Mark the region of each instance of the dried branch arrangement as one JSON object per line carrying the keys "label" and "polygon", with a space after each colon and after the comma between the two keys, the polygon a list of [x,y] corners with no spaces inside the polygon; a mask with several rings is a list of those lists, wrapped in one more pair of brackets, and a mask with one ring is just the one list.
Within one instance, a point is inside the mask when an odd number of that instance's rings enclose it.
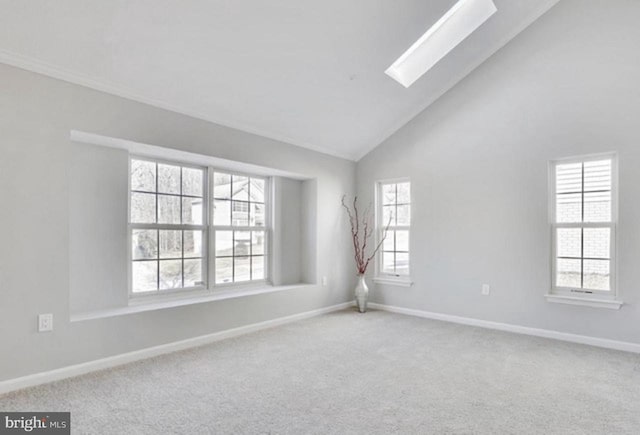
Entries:
{"label": "dried branch arrangement", "polygon": [[347,205],[345,201],[346,196],[342,196],[342,205],[345,209],[349,219],[351,230],[352,241],[354,248],[354,256],[358,273],[363,275],[366,271],[371,261],[382,246],[387,236],[387,232],[391,223],[391,216],[384,230],[382,237],[371,254],[367,257],[367,246],[374,232],[374,227],[371,222],[371,203],[365,210],[361,217],[360,215],[357,202],[358,196],[354,197],[352,208]]}

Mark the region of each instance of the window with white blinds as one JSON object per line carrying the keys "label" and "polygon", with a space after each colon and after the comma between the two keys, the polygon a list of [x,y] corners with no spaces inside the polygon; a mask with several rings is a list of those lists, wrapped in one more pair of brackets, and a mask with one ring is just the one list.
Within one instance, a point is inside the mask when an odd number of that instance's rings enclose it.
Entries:
{"label": "window with white blinds", "polygon": [[553,188],[552,226],[553,240],[553,293],[565,293],[574,296],[615,295],[615,234],[616,212],[616,156],[610,155],[552,163]]}

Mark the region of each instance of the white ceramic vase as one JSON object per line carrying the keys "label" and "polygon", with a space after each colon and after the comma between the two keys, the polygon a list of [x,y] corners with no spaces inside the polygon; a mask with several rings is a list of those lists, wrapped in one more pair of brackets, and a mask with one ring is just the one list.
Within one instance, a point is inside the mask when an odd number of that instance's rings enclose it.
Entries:
{"label": "white ceramic vase", "polygon": [[367,304],[369,292],[368,286],[367,286],[364,273],[363,274],[358,275],[358,283],[355,289],[355,298],[358,309],[360,313],[365,313],[367,309]]}

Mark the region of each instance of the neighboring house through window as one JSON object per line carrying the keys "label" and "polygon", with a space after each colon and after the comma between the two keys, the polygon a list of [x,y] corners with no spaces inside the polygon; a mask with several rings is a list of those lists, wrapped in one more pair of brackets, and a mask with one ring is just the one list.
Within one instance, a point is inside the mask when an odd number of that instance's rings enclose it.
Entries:
{"label": "neighboring house through window", "polygon": [[617,209],[617,163],[615,155],[597,156],[558,161],[551,164],[551,182],[552,186],[551,205],[553,260],[552,295],[574,298],[599,299],[611,300],[616,298],[616,259],[615,240]]}

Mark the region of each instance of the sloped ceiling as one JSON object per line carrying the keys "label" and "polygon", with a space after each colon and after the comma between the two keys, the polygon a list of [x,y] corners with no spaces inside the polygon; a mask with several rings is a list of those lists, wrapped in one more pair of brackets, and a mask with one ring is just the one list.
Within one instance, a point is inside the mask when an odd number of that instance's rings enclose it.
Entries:
{"label": "sloped ceiling", "polygon": [[0,62],[6,63],[199,118],[356,161],[415,116],[555,4],[559,0],[494,0],[499,12],[407,90],[384,74],[385,69],[453,5],[456,0],[347,0],[300,1],[296,0],[190,0],[174,1],[0,0]]}

